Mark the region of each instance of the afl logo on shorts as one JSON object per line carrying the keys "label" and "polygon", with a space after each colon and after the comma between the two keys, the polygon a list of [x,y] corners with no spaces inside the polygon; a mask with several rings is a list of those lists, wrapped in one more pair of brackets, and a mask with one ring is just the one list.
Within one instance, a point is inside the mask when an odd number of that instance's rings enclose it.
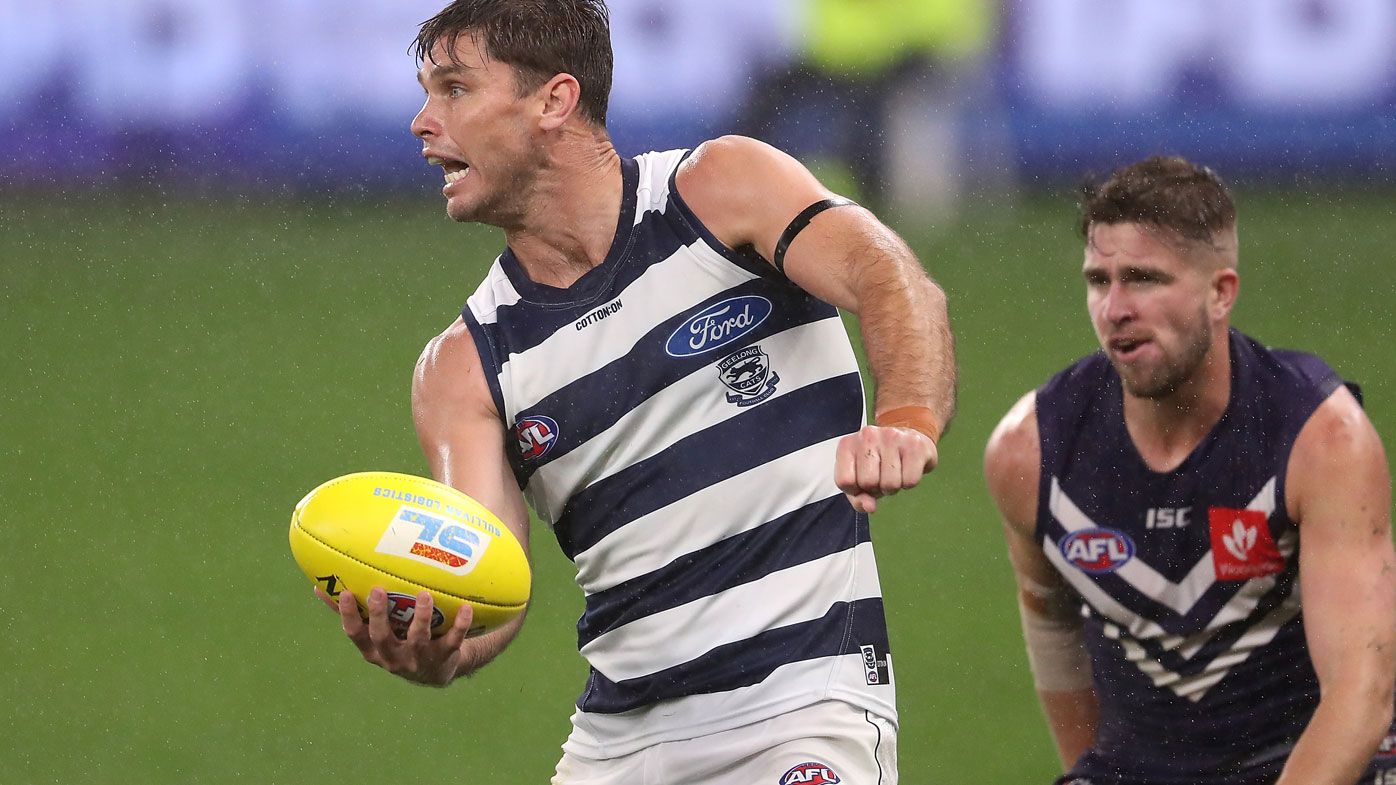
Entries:
{"label": "afl logo on shorts", "polygon": [[822,763],[806,762],[795,766],[784,774],[779,781],[779,785],[833,785],[841,782],[839,776],[829,767]]}
{"label": "afl logo on shorts", "polygon": [[1060,551],[1067,561],[1085,572],[1097,574],[1113,572],[1129,561],[1135,553],[1134,543],[1125,533],[1116,530],[1102,527],[1075,531],[1060,543]]}
{"label": "afl logo on shorts", "polygon": [[764,297],[750,295],[726,299],[704,309],[681,324],[668,338],[665,346],[667,354],[674,357],[690,357],[710,351],[731,343],[756,329],[773,311],[772,303]]}
{"label": "afl logo on shorts", "polygon": [[558,428],[556,422],[547,416],[536,415],[519,420],[514,427],[514,435],[524,462],[536,461],[548,453],[556,442],[558,434]]}

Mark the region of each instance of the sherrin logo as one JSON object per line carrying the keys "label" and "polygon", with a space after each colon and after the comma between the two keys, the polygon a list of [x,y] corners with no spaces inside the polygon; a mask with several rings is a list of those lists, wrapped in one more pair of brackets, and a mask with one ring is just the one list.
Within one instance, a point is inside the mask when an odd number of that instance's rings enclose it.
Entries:
{"label": "sherrin logo", "polygon": [[1076,531],[1063,540],[1058,548],[1066,560],[1085,572],[1097,574],[1113,572],[1121,567],[1131,559],[1135,551],[1134,542],[1124,533],[1110,528],[1100,527]]}
{"label": "sherrin logo", "polygon": [[666,343],[666,352],[672,357],[690,357],[710,351],[731,343],[754,330],[771,314],[773,307],[769,300],[761,296],[749,295],[725,300],[708,307],[688,319],[671,334]]}
{"label": "sherrin logo", "polygon": [[812,762],[806,762],[793,767],[784,774],[779,781],[779,785],[834,785],[841,782],[840,777],[828,766],[822,763]]}
{"label": "sherrin logo", "polygon": [[418,508],[403,505],[388,525],[375,550],[380,553],[403,557],[438,568],[459,576],[469,573],[476,565],[493,539],[488,533],[452,521],[440,515]]}
{"label": "sherrin logo", "polygon": [[[387,617],[390,627],[398,637],[404,636],[416,612],[416,596],[393,592],[387,592]],[[429,628],[433,629],[444,623],[444,616],[439,608],[433,607]]]}

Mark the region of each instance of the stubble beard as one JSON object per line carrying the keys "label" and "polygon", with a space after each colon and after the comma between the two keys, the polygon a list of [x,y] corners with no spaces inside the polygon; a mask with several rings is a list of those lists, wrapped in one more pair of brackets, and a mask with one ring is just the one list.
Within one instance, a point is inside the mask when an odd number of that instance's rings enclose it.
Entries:
{"label": "stubble beard", "polygon": [[1197,374],[1206,358],[1212,342],[1213,332],[1204,310],[1198,321],[1200,327],[1191,333],[1182,348],[1182,355],[1172,359],[1165,357],[1160,364],[1145,375],[1135,374],[1133,369],[1114,364],[1127,393],[1135,397],[1152,400],[1160,400],[1170,396]]}

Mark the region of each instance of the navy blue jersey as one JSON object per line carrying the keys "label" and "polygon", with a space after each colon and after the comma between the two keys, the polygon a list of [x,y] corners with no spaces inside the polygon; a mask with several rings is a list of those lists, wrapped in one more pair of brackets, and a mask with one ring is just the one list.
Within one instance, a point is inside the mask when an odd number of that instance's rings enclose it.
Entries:
{"label": "navy blue jersey", "polygon": [[839,699],[895,719],[892,678],[880,589],[866,517],[855,512],[833,480],[837,442],[864,423],[863,389],[854,353],[836,309],[804,292],[760,258],[726,248],[699,222],[673,187],[682,150],[625,159],[623,202],[612,248],[603,262],[565,290],[531,282],[510,252],[503,253],[462,313],[480,353],[494,399],[510,431],[509,460],[529,503],[573,562],[586,600],[577,642],[592,671],[575,713],[567,750],[596,759],[622,755],[646,745],[730,729],[824,700]]}
{"label": "navy blue jersey", "polygon": [[1102,717],[1095,745],[1068,774],[1095,783],[1226,785],[1273,782],[1318,702],[1319,690],[1305,642],[1297,576],[1300,533],[1285,507],[1285,474],[1293,442],[1314,411],[1342,382],[1317,356],[1266,348],[1234,329],[1230,335],[1232,387],[1229,405],[1211,432],[1174,471],[1155,472],[1144,463],[1124,425],[1121,380],[1102,352],[1087,357],[1052,378],[1036,392],[1036,407],[1042,453],[1036,535],[1046,555],[1079,595]]}

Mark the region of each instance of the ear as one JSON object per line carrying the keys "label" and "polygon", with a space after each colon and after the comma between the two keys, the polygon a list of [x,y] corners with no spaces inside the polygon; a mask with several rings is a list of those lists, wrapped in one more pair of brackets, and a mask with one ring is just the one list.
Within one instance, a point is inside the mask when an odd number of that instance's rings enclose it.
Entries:
{"label": "ear", "polygon": [[551,131],[560,127],[576,113],[581,97],[580,83],[571,74],[561,73],[554,76],[539,88],[538,94],[543,100],[542,114],[539,119],[540,130]]}
{"label": "ear", "polygon": [[1209,307],[1210,315],[1213,320],[1221,320],[1227,318],[1234,307],[1239,291],[1239,275],[1235,267],[1224,267],[1214,272],[1212,276],[1209,293]]}

